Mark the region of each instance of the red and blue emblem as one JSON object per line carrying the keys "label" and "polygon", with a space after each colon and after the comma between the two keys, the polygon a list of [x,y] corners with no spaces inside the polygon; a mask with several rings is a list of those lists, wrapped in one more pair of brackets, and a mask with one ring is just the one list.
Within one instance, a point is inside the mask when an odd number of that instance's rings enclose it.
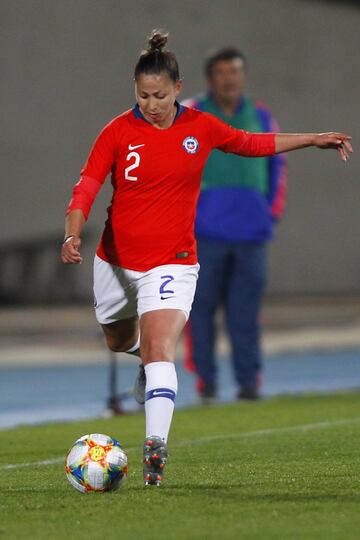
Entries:
{"label": "red and blue emblem", "polygon": [[189,136],[184,139],[183,143],[182,143],[184,148],[188,153],[193,154],[197,152],[199,148],[199,144],[198,140],[194,137],[193,136]]}

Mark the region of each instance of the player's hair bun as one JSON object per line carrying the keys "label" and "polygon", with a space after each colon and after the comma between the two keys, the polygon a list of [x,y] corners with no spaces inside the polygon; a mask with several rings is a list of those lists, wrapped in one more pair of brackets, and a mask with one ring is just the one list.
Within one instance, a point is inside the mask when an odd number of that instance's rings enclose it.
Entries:
{"label": "player's hair bun", "polygon": [[158,75],[164,73],[166,73],[174,83],[180,79],[179,72],[179,67],[175,56],[173,52],[164,49],[168,41],[168,33],[160,30],[153,30],[148,39],[148,45],[146,49],[141,52],[139,59],[135,66],[134,77],[136,81],[138,80],[141,75]]}
{"label": "player's hair bun", "polygon": [[147,50],[150,52],[161,52],[164,48],[168,41],[168,35],[170,34],[157,30],[153,30],[148,40],[148,46]]}

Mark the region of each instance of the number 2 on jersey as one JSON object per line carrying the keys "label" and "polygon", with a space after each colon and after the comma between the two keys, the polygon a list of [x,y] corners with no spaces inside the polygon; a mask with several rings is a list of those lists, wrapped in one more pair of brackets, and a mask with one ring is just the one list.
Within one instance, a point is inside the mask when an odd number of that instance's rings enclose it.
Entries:
{"label": "number 2 on jersey", "polygon": [[137,181],[139,177],[135,176],[130,176],[130,172],[139,167],[140,163],[140,157],[139,153],[132,151],[127,155],[126,160],[129,161],[134,157],[135,161],[125,169],[125,179],[132,181]]}

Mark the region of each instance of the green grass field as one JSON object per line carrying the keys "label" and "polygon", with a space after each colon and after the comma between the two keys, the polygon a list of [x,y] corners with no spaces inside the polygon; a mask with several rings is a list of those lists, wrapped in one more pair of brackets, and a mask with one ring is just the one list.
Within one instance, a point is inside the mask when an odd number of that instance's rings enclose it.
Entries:
{"label": "green grass field", "polygon": [[[141,472],[141,448],[143,439],[144,419],[141,415],[15,429],[0,432],[0,539],[48,539],[96,539],[266,539],[360,539],[360,394],[350,393],[334,395],[271,399],[256,403],[181,410],[176,413],[170,443],[170,457],[163,486],[143,488]],[[60,460],[77,437],[90,432],[102,432],[118,438],[128,452],[130,469],[127,483],[117,492],[102,494],[79,494],[68,484]],[[56,463],[8,468],[12,464],[26,464],[43,460],[57,460]]]}

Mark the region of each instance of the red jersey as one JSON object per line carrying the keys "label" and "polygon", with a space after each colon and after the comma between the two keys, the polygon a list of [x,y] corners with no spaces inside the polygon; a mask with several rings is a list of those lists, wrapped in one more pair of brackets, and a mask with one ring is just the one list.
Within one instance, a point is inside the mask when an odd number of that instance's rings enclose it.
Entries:
{"label": "red jersey", "polygon": [[199,195],[202,172],[209,154],[214,149],[250,157],[268,156],[275,153],[275,137],[273,133],[257,134],[235,129],[210,114],[178,105],[178,113],[172,126],[166,129],[158,129],[146,121],[137,106],[112,120],[102,131],[95,142],[81,175],[80,181],[76,185],[67,212],[80,208],[87,219],[93,200],[110,171],[114,191],[104,231],[97,250],[98,256],[104,260],[127,269],[146,271],[156,266],[168,264],[195,264],[197,260],[194,224],[197,200]]}

